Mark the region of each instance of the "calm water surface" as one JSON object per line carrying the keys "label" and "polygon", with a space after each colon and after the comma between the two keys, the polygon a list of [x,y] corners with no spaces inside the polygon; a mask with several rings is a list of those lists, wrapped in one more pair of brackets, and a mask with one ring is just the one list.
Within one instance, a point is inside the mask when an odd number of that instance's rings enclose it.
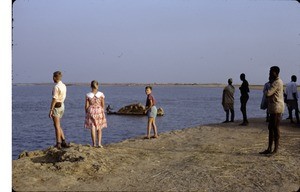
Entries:
{"label": "calm water surface", "polygon": [[[159,132],[164,132],[211,123],[218,123],[225,120],[225,113],[221,105],[222,93],[223,88],[202,88],[195,86],[155,86],[153,90],[153,94],[158,102],[156,107],[162,107],[165,112],[165,116],[161,117],[157,117],[157,124]],[[12,112],[13,120],[12,130],[13,142],[12,147],[13,159],[16,159],[21,152],[25,150],[29,151],[31,150],[44,149],[55,144],[55,138],[52,120],[48,118],[49,106],[50,107],[52,86],[47,85],[34,85],[32,86],[13,86],[13,108]],[[90,131],[84,128],[85,111],[84,110],[85,94],[91,90],[88,86],[68,86],[67,98],[65,102],[65,113],[61,123],[68,142],[73,142],[83,144],[91,144]],[[143,135],[146,133],[147,117],[135,116],[125,116],[107,115],[108,127],[103,132],[103,144],[122,141],[126,139]],[[99,89],[106,95],[106,105],[111,104],[115,110],[132,103],[140,103],[145,104],[146,98],[143,86],[103,86]],[[262,94],[262,90],[251,90],[250,97],[247,108],[249,118],[256,117],[264,117],[266,112],[259,109]],[[240,106],[239,100],[240,92],[236,86],[235,101],[236,121],[242,118],[239,108]]]}

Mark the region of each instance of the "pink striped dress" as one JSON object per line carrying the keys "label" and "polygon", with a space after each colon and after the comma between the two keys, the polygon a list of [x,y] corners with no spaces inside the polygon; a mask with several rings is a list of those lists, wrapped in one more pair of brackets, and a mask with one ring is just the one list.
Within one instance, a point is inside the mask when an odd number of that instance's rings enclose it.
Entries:
{"label": "pink striped dress", "polygon": [[98,92],[95,94],[91,92],[86,95],[86,100],[88,100],[89,104],[89,106],[86,113],[85,124],[85,128],[86,128],[90,129],[95,128],[98,130],[107,127],[107,123],[103,107],[101,105],[101,101],[104,100],[105,97],[103,93],[102,92]]}

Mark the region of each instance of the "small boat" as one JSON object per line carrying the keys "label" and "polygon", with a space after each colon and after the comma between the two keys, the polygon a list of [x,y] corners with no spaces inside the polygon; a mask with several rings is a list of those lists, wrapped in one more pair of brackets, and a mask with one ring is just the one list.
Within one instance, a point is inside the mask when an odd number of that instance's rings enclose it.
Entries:
{"label": "small boat", "polygon": [[[136,104],[131,104],[123,107],[121,108],[117,111],[112,111],[112,109],[110,105],[106,108],[107,114],[110,115],[114,114],[117,115],[146,115],[145,108],[145,106],[140,103],[134,103]],[[157,116],[163,116],[164,114],[164,110],[162,108],[158,108],[157,111]]]}

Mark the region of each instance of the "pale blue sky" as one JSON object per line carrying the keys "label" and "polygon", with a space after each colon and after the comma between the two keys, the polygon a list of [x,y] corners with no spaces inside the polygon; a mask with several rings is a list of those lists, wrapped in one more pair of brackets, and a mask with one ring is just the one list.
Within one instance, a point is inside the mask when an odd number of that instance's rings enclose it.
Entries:
{"label": "pale blue sky", "polygon": [[89,82],[94,79],[101,82],[112,83],[118,82],[125,83],[132,82],[139,83],[226,83],[228,78],[232,77],[235,83],[240,83],[239,77],[240,73],[245,72],[250,84],[263,84],[268,78],[268,71],[270,66],[277,65],[281,68],[281,76],[284,82],[288,82],[292,74],[299,76],[300,70],[300,4],[295,1],[265,0],[62,0],[17,0],[14,5],[13,83],[28,83],[51,82],[53,71],[60,70],[64,72],[64,82]]}

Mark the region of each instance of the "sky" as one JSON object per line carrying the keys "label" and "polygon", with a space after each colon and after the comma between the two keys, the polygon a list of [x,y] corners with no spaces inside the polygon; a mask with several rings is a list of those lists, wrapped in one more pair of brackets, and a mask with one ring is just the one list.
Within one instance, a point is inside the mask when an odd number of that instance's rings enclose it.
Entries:
{"label": "sky", "polygon": [[300,76],[300,5],[297,1],[281,0],[63,0],[17,0],[13,7],[13,37],[12,68],[13,83],[45,83],[52,82],[52,72],[59,70],[63,72],[63,82],[89,82],[94,79],[104,83],[226,83],[228,78],[233,78],[234,83],[240,84],[239,74],[244,73],[250,84],[264,84],[268,79],[268,73],[271,66],[276,65],[281,68],[281,77],[285,83],[289,82],[292,74]]}

